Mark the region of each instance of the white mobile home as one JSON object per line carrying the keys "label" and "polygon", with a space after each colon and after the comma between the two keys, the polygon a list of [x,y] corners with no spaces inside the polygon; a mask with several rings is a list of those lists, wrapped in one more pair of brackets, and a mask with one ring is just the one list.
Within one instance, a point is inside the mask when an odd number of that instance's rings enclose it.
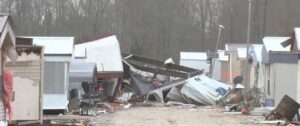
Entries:
{"label": "white mobile home", "polygon": [[180,65],[196,69],[200,70],[204,70],[204,73],[209,73],[210,71],[210,65],[207,61],[207,53],[205,52],[180,52]]}
{"label": "white mobile home", "polygon": [[265,97],[266,98],[265,103],[266,106],[277,106],[277,105],[285,94],[296,100],[297,98],[298,93],[297,88],[299,87],[297,83],[298,71],[298,54],[290,52],[290,46],[284,47],[281,44],[287,41],[291,41],[290,37],[265,37],[263,38],[262,61],[263,65],[262,65],[264,77],[264,81]]}
{"label": "white mobile home", "polygon": [[44,46],[44,86],[43,109],[46,110],[67,110],[68,100],[68,94],[69,72],[69,65],[72,58],[73,51],[74,47],[74,37],[28,37],[33,39],[33,44],[36,45]]}

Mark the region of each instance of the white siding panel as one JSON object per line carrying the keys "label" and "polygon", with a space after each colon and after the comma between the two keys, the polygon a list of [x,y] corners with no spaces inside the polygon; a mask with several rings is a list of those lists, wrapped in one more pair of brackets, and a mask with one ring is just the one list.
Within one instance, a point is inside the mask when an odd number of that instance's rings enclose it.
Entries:
{"label": "white siding panel", "polygon": [[297,77],[298,77],[297,73],[298,69],[298,65],[296,64],[290,64],[276,63],[275,65],[274,63],[273,69],[276,69],[273,71],[274,73],[275,94],[275,106],[277,106],[280,101],[283,97],[284,95],[288,95],[289,96],[295,100],[297,99]]}
{"label": "white siding panel", "polygon": [[44,63],[40,60],[35,60],[31,61],[17,61],[17,62],[13,64],[9,62],[6,64],[6,68],[13,71],[14,72],[14,76],[13,80],[14,82],[13,86],[13,90],[15,94],[15,99],[12,103],[13,107],[13,120],[38,120],[40,115],[40,90],[42,83],[41,79],[42,73],[42,63]]}
{"label": "white siding panel", "polygon": [[[39,104],[38,100],[39,96],[39,82],[27,78],[15,77],[14,78],[14,83],[20,84],[18,85],[14,85],[14,90],[16,98],[15,102],[14,100],[13,102],[13,106],[17,106],[20,105],[23,107],[13,107],[13,114],[14,112],[13,119],[16,120],[38,120],[39,118]],[[23,92],[26,91],[26,93]]]}

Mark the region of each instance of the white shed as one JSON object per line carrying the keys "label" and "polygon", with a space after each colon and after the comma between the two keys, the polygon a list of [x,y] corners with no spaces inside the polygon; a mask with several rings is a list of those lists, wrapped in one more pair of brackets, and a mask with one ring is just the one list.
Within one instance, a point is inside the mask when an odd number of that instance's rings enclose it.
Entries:
{"label": "white shed", "polygon": [[207,63],[207,53],[205,52],[180,52],[180,65],[196,69],[200,70],[204,70],[204,73],[209,73],[210,71],[210,65],[211,64]]}
{"label": "white shed", "polygon": [[43,109],[45,110],[67,110],[68,100],[68,94],[69,72],[69,65],[72,58],[72,56],[74,48],[74,37],[28,37],[33,39],[33,44],[36,45],[44,46],[44,54],[45,58],[44,69],[44,86]]}

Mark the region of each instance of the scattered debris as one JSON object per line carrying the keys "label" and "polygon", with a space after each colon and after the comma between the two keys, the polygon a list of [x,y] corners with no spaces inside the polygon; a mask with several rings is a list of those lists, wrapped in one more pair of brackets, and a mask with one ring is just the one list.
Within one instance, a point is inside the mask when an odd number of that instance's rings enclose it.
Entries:
{"label": "scattered debris", "polygon": [[88,124],[89,120],[83,119],[69,119],[71,120],[67,119],[69,120],[65,119],[67,120],[51,120],[50,123],[52,125],[58,125],[73,126],[86,126]]}
{"label": "scattered debris", "polygon": [[266,120],[269,120],[270,116],[280,116],[284,118],[285,119],[290,122],[291,120],[292,122],[292,120],[297,113],[298,115],[298,111],[300,107],[299,103],[298,103],[287,95],[285,95],[280,102],[276,108],[270,112],[270,114],[266,116]]}
{"label": "scattered debris", "polygon": [[169,92],[166,97],[170,100],[178,101],[179,102],[186,103],[186,102],[180,91],[181,89],[180,87],[180,89],[177,87],[172,87],[172,88]]}
{"label": "scattered debris", "polygon": [[252,116],[265,116],[269,114],[270,114],[270,112],[274,109],[271,107],[261,107],[257,108],[254,108],[249,114]]}
{"label": "scattered debris", "polygon": [[231,89],[231,86],[225,84],[211,79],[204,75],[200,75],[198,76],[197,76],[187,79],[187,84],[185,84],[181,90],[181,93],[185,96],[193,100],[199,104],[208,105],[214,105],[219,98],[220,94],[215,90],[219,88],[221,88],[220,87],[228,91],[232,90]]}

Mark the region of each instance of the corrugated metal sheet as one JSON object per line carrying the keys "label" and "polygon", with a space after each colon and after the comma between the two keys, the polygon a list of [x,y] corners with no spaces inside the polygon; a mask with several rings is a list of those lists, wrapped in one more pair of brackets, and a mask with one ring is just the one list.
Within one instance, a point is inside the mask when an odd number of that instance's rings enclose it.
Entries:
{"label": "corrugated metal sheet", "polygon": [[45,55],[50,54],[63,54],[72,55],[74,48],[74,37],[38,37],[32,36],[34,37],[28,37],[24,36],[24,38],[32,38],[33,40],[33,44],[36,45],[44,46],[45,50],[44,53]]}
{"label": "corrugated metal sheet", "polygon": [[207,60],[207,53],[205,52],[180,52],[180,59],[183,60]]}
{"label": "corrugated metal sheet", "polygon": [[123,68],[121,54],[119,43],[116,37],[117,36],[111,36],[106,38],[100,39],[85,43],[76,45],[75,48],[75,57],[82,56],[84,56],[85,51],[84,51],[86,48],[86,61],[91,62],[96,62],[97,66],[97,71],[100,72],[105,72],[107,71],[112,72],[119,71],[123,71]]}
{"label": "corrugated metal sheet", "polygon": [[290,37],[264,37],[263,39],[264,49],[265,47],[267,52],[272,51],[290,51],[290,45],[286,47],[284,47],[280,44],[283,42],[290,40]]}
{"label": "corrugated metal sheet", "polygon": [[69,82],[93,82],[96,75],[95,76],[96,68],[96,63],[90,62],[78,61],[74,60],[70,63],[69,78]]}

